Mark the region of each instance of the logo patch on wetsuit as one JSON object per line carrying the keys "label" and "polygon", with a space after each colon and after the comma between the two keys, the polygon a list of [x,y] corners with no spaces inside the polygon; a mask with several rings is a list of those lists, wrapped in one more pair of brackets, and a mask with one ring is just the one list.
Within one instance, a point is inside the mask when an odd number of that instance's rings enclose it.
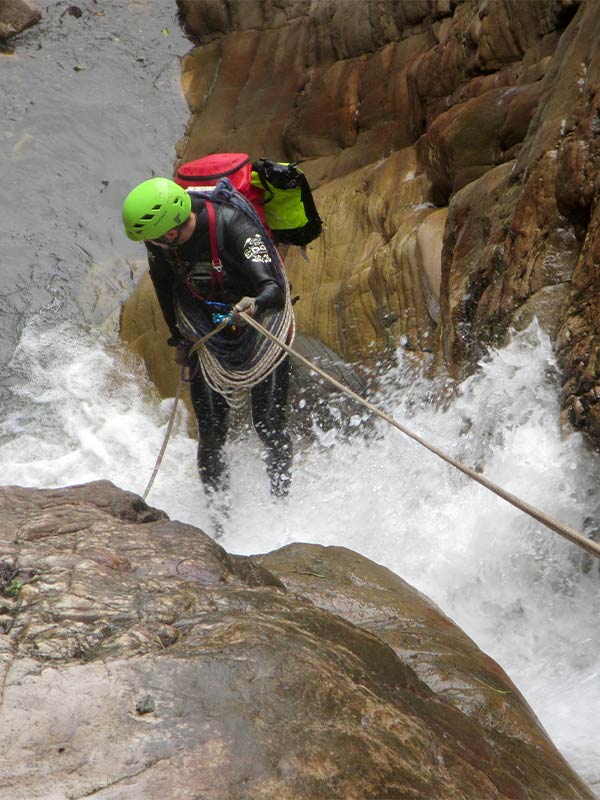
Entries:
{"label": "logo patch on wetsuit", "polygon": [[244,244],[244,255],[248,260],[259,261],[265,263],[270,263],[272,259],[269,255],[264,241],[260,235],[256,233],[256,235],[247,239]]}

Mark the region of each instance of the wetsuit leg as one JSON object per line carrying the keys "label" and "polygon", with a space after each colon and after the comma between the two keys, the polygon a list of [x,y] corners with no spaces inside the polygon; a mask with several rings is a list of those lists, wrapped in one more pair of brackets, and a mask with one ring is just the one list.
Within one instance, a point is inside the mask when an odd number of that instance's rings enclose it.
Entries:
{"label": "wetsuit leg", "polygon": [[200,476],[205,487],[216,491],[228,488],[228,474],[223,452],[223,447],[226,440],[228,424],[228,406],[224,398],[209,387],[201,372],[190,385],[192,403],[198,426],[198,439],[197,462]]}
{"label": "wetsuit leg", "polygon": [[263,381],[252,389],[251,395],[253,423],[257,433],[266,447],[265,461],[271,484],[271,492],[278,496],[286,496],[290,489],[292,458],[293,454],[292,441],[287,429],[287,402],[289,383],[289,358],[286,357],[276,369]]}

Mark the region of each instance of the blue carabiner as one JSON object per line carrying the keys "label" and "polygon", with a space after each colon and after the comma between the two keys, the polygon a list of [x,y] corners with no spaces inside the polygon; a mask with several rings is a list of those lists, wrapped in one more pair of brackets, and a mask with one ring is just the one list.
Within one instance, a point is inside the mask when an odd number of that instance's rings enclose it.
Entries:
{"label": "blue carabiner", "polygon": [[230,312],[225,314],[221,313],[213,313],[212,317],[214,325],[217,325],[226,320],[228,321],[228,324],[231,324],[232,318],[232,313]]}
{"label": "blue carabiner", "polygon": [[[216,301],[205,300],[204,302],[212,312],[212,320],[214,325],[217,325],[226,320],[231,324],[232,315],[231,304],[224,303]],[[212,309],[217,309],[213,311]]]}

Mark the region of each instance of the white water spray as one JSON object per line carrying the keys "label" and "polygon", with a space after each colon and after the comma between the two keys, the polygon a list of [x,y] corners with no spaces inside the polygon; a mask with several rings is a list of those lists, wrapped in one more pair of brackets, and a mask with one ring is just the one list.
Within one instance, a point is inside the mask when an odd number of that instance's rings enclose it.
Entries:
{"label": "white water spray", "polygon": [[[353,419],[357,435],[349,438],[334,427],[297,447],[292,493],[286,501],[272,500],[256,436],[249,432],[226,446],[232,469],[233,508],[222,545],[236,553],[262,553],[297,540],[349,547],[386,566],[429,596],[505,669],[528,700],[561,752],[597,792],[600,788],[600,592],[599,563],[378,420],[364,437],[360,409]],[[13,359],[12,401],[0,425],[0,459],[3,483],[52,488],[106,478],[123,488],[141,494],[155,465],[173,400],[159,400],[139,365],[113,341],[100,341],[70,325],[51,327],[29,323]],[[411,380],[401,366],[387,374],[379,397],[373,401],[420,436],[555,518],[583,531],[598,514],[600,458],[587,450],[578,434],[563,435],[559,420],[557,375],[550,342],[535,324],[504,349],[489,355],[442,412],[430,402],[431,386]],[[195,473],[195,442],[188,435],[188,415],[182,403],[160,471],[148,500],[174,518],[210,530],[210,510]]]}

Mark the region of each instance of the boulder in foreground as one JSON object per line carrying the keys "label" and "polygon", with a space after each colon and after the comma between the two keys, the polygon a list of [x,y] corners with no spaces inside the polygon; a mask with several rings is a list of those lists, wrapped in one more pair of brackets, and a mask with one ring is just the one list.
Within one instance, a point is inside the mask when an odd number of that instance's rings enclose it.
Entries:
{"label": "boulder in foreground", "polygon": [[[285,548],[260,559],[231,556],[200,530],[175,521],[106,481],[53,491],[0,487],[0,800],[53,800],[94,796],[98,800],[175,800],[420,798],[592,800],[592,795],[555,750],[506,676],[430,603],[388,571],[342,548]],[[471,691],[478,676],[511,693],[501,705],[490,703],[488,693]],[[310,585],[310,571],[326,576],[319,591]],[[444,660],[455,645],[464,650]]]}

